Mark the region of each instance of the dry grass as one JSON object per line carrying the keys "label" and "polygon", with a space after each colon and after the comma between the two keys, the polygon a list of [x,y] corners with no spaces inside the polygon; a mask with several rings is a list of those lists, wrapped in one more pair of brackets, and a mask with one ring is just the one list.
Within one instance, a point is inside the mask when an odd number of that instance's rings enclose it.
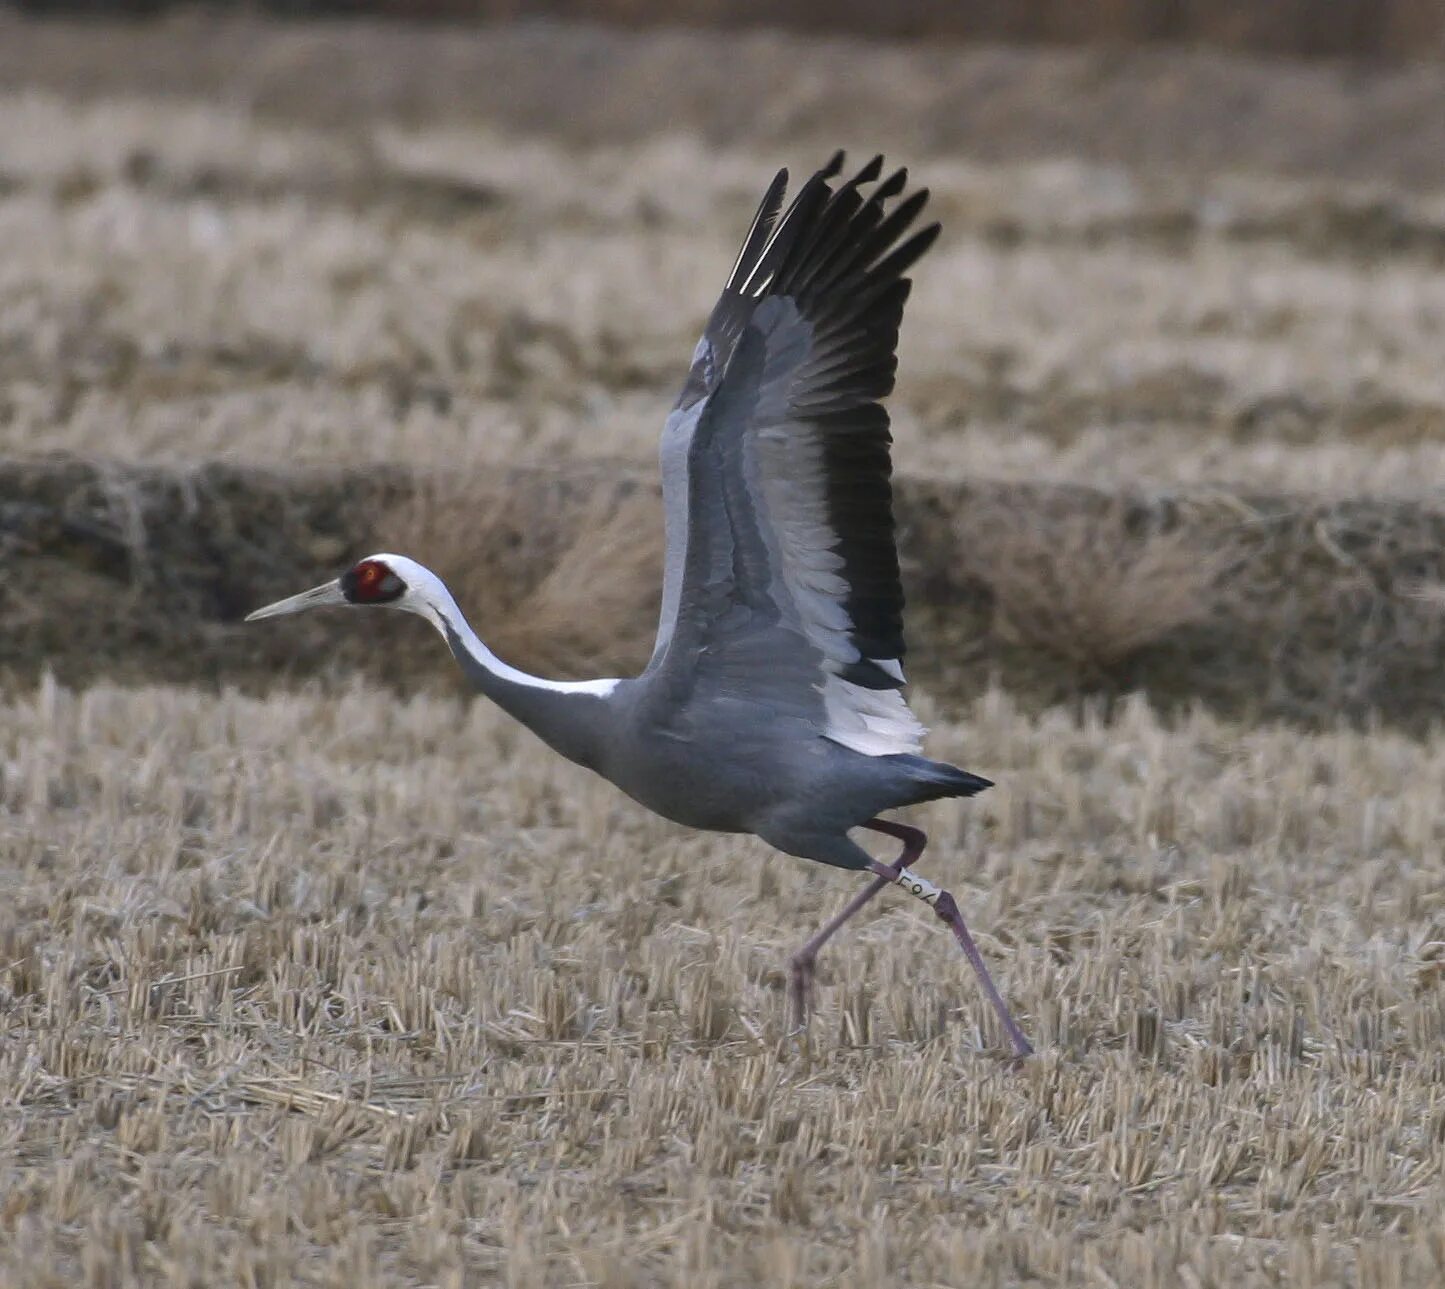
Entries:
{"label": "dry grass", "polygon": [[852,889],[848,878],[729,838],[682,835],[543,750],[483,703],[297,693],[260,701],[166,689],[41,689],[8,699],[0,721],[0,867],[10,912],[0,927],[1,1275],[12,1285],[149,1283],[855,1285],[1113,1281],[1129,1285],[1428,1284],[1445,1271],[1445,1109],[1440,1102],[1445,748],[1374,734],[1231,728],[1199,716],[1170,728],[1136,703],[1108,727],[1054,713],[1027,720],[996,694],[935,734],[935,749],[1000,780],[983,798],[918,811],[935,838],[925,869],[957,892],[1041,1054],[1022,1068],[1001,1060],[992,1020],[942,931],[901,898],[886,900],[826,956],[810,1049],[783,1041],[782,955]]}
{"label": "dry grass", "polygon": [[[587,148],[445,124],[409,128],[365,115],[341,131],[264,122],[241,109],[132,99],[85,107],[35,93],[0,94],[0,234],[10,251],[0,266],[0,450],[182,460],[407,461],[426,466],[620,456],[650,462],[661,423],[763,179],[782,161],[806,170],[814,150],[740,145],[721,150],[684,135]],[[1066,478],[1106,485],[1245,479],[1257,487],[1414,492],[1445,473],[1445,275],[1445,207],[1438,196],[1216,174],[1194,177],[1075,162],[993,164],[902,155],[933,192],[947,232],[919,280],[905,330],[896,410],[899,469],[941,477]]]}
{"label": "dry grass", "polygon": [[1243,563],[1243,547],[1215,524],[1205,531],[1186,523],[1165,524],[1163,515],[1119,499],[1057,511],[1036,507],[1023,510],[998,497],[991,505],[976,505],[966,521],[978,539],[963,545],[972,560],[971,571],[992,597],[993,629],[1002,639],[1057,657],[1070,664],[1085,688],[1109,684],[1141,649],[1163,642],[1184,628],[1222,619],[1230,592],[1225,579]]}

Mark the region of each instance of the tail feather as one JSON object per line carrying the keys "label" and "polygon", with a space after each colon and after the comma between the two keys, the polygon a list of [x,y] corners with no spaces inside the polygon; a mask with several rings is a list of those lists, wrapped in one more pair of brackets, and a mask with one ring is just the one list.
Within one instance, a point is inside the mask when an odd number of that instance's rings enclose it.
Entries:
{"label": "tail feather", "polygon": [[909,804],[915,804],[938,799],[956,797],[972,797],[994,785],[992,781],[949,764],[930,760],[920,756],[901,754],[889,758],[906,765],[917,792]]}

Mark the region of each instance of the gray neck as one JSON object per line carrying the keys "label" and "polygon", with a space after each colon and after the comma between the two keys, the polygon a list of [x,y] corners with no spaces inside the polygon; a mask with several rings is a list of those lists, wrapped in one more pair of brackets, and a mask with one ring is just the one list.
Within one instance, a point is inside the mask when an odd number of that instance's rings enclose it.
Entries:
{"label": "gray neck", "polygon": [[479,654],[471,645],[473,640],[480,644],[473,632],[471,641],[446,623],[442,631],[457,661],[474,686],[564,757],[594,769],[599,763],[606,708],[603,697],[594,689],[541,681],[517,672],[499,661],[489,650]]}
{"label": "gray neck", "polygon": [[[610,713],[606,699],[618,681],[558,682],[534,677],[501,661],[475,634],[444,584],[429,571],[407,560],[411,592],[398,606],[427,618],[443,636],[459,664],[476,688],[567,758],[594,769],[600,767]],[[390,557],[395,565],[401,562],[398,557]]]}

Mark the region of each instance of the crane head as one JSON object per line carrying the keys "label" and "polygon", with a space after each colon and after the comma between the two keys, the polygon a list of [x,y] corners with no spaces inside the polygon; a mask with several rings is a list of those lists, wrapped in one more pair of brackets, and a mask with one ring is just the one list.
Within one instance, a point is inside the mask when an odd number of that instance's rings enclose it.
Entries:
{"label": "crane head", "polygon": [[398,557],[379,555],[361,560],[338,579],[271,604],[250,613],[244,621],[250,621],[288,614],[330,605],[374,605],[408,607],[400,603],[409,590],[407,583],[394,566],[403,562]]}

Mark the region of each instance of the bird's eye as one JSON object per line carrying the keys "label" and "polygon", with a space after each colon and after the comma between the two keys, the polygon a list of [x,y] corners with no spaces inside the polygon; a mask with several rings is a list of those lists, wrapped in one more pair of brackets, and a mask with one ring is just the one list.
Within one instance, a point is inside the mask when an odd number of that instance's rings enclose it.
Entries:
{"label": "bird's eye", "polygon": [[388,567],[379,561],[368,560],[356,565],[341,578],[341,588],[346,598],[353,603],[364,604],[386,603],[398,599],[406,590],[405,583]]}

